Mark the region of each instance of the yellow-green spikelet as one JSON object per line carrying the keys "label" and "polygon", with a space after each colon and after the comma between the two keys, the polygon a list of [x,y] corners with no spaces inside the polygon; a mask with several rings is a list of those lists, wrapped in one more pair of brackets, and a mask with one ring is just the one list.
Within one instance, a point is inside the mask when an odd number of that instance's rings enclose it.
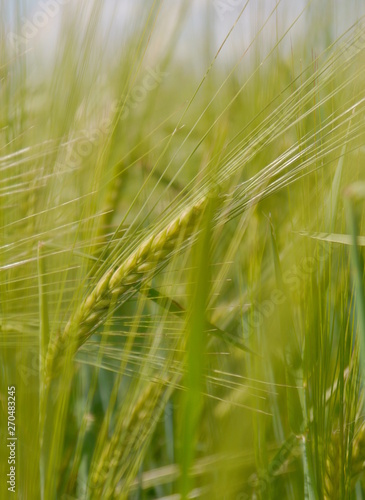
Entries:
{"label": "yellow-green spikelet", "polygon": [[95,287],[68,321],[63,331],[57,334],[52,340],[48,348],[46,363],[46,384],[59,373],[66,351],[72,357],[79,347],[86,342],[98,325],[102,323],[110,306],[122,303],[137,291],[143,282],[147,281],[153,276],[158,264],[165,264],[180,238],[186,239],[193,234],[197,221],[202,214],[207,204],[207,198],[203,197],[197,202],[188,207],[162,230],[150,236],[138,246],[124,262],[116,269],[110,269],[104,274]]}
{"label": "yellow-green spikelet", "polygon": [[[151,420],[154,416],[158,402],[163,396],[166,387],[168,383],[167,379],[159,380],[148,382],[128,415],[123,415],[118,419],[115,431],[109,441],[104,445],[103,450],[97,464],[92,473],[90,482],[93,498],[100,498],[103,493],[103,489],[108,479],[113,479],[109,476],[113,475],[120,464],[124,463],[126,469],[130,465],[128,460],[123,459],[123,455],[127,456],[133,452],[134,447],[138,447],[144,441],[143,436],[143,430],[153,425]],[[118,473],[123,475],[123,470],[118,470]]]}

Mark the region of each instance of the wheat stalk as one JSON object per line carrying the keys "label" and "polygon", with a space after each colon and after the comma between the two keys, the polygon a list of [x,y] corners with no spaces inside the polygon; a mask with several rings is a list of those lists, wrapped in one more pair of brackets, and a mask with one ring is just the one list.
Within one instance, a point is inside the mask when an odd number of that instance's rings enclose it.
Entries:
{"label": "wheat stalk", "polygon": [[325,463],[324,491],[324,500],[335,500],[339,499],[340,490],[340,486],[339,482],[340,478],[340,466],[341,462],[339,453],[341,448],[340,445],[340,435],[338,431],[334,431],[331,435],[330,441],[329,441]]}
{"label": "wheat stalk", "polygon": [[[104,445],[103,450],[94,468],[90,481],[90,487],[93,497],[98,498],[102,498],[105,488],[114,492],[116,479],[115,476],[126,478],[126,470],[132,465],[128,459],[135,449],[145,444],[146,432],[157,420],[159,412],[156,408],[157,403],[163,399],[169,383],[167,379],[161,379],[156,381],[150,381],[143,390],[133,407],[132,411],[127,415],[121,413],[118,419],[116,427],[110,440]],[[121,469],[120,464],[124,464]],[[154,422],[150,420],[154,418]]]}
{"label": "wheat stalk", "polygon": [[207,197],[203,197],[195,203],[188,207],[163,229],[145,239],[117,269],[110,268],[102,277],[91,292],[68,321],[63,331],[54,336],[49,345],[46,360],[46,381],[47,385],[54,376],[58,374],[67,353],[72,357],[80,346],[85,343],[99,325],[103,322],[108,311],[112,306],[119,305],[136,292],[144,282],[148,281],[154,274],[158,265],[166,263],[181,237],[185,239],[192,235],[197,222],[207,204]]}
{"label": "wheat stalk", "polygon": [[[341,449],[340,434],[338,430],[332,432],[328,448],[325,464],[324,495],[324,500],[335,500],[340,499],[340,486],[339,482],[341,475],[340,466],[341,468],[340,449]],[[349,479],[351,482],[351,488],[354,487],[359,476],[365,470],[365,424],[362,424],[358,430],[352,444],[351,459],[351,476]]]}
{"label": "wheat stalk", "polygon": [[362,424],[359,429],[354,439],[352,453],[352,466],[351,471],[353,485],[355,483],[359,476],[365,469],[365,424]]}

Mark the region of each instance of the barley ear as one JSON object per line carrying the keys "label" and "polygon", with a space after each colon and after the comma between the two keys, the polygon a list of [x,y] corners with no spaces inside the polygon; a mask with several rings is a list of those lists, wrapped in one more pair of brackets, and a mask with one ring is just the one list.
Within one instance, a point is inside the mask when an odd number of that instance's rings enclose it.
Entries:
{"label": "barley ear", "polygon": [[167,264],[175,249],[179,252],[179,241],[185,240],[193,235],[198,221],[207,206],[207,197],[203,197],[185,209],[161,230],[145,239],[116,269],[110,268],[97,283],[92,291],[83,301],[80,306],[68,321],[63,331],[56,335],[51,341],[48,349],[46,361],[46,383],[49,384],[51,379],[60,372],[66,352],[72,357],[102,323],[105,319],[109,310],[120,305],[138,291],[141,285],[153,277],[159,267]]}

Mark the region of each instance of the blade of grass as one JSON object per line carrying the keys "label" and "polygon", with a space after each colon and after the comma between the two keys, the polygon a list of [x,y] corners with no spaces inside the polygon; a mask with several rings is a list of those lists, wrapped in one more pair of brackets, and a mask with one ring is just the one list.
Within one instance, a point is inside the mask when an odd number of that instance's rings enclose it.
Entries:
{"label": "blade of grass", "polygon": [[[179,303],[177,301],[162,294],[157,290],[152,287],[148,289],[148,298],[152,300],[162,307],[170,312],[179,316],[183,313],[185,316],[186,312],[184,307]],[[254,354],[252,350],[243,344],[235,335],[231,333],[221,329],[217,326],[213,324],[206,320],[206,327],[209,334],[213,335],[222,340],[246,352],[251,352],[249,353]]]}
{"label": "blade of grass", "polygon": [[190,313],[187,326],[188,330],[187,347],[186,390],[183,401],[181,416],[181,438],[180,461],[181,467],[180,490],[182,500],[186,500],[192,487],[190,471],[193,461],[197,436],[197,427],[202,406],[201,394],[203,389],[204,357],[206,345],[206,308],[209,295],[210,255],[211,224],[212,212],[212,202],[210,201],[203,222],[204,226],[195,248],[193,266],[196,277],[192,276],[193,287],[190,300]]}
{"label": "blade of grass", "polygon": [[45,465],[45,453],[43,439],[43,431],[45,411],[45,396],[44,392],[45,388],[45,382],[44,378],[45,374],[45,362],[50,334],[49,327],[49,322],[48,301],[45,286],[45,278],[46,274],[44,258],[42,254],[43,245],[39,242],[38,247],[38,276],[39,298],[39,315],[40,319],[39,336],[39,424],[40,446],[40,464],[41,498],[44,499]]}
{"label": "blade of grass", "polygon": [[347,189],[345,196],[345,203],[347,222],[349,228],[352,236],[351,256],[352,270],[352,278],[355,291],[355,303],[359,332],[358,336],[360,357],[360,367],[363,385],[365,382],[365,295],[363,279],[364,275],[364,269],[363,260],[358,248],[358,244],[357,240],[358,236],[358,222],[353,202],[354,196],[354,192],[351,187]]}

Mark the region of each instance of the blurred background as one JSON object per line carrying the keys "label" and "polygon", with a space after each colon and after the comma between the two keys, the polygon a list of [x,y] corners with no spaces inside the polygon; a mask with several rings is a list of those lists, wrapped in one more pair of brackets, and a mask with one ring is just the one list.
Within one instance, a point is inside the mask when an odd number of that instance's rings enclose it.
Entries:
{"label": "blurred background", "polygon": [[[351,228],[345,211],[347,187],[364,179],[364,47],[364,0],[249,0],[137,0],[1,0],[0,121],[0,300],[1,365],[5,381],[17,386],[19,449],[18,498],[126,498],[133,500],[195,498],[244,500],[262,498],[318,499],[365,498],[363,480],[365,434],[358,359],[359,324],[350,256],[351,236],[364,235],[363,187],[355,190],[354,203],[358,226]],[[66,336],[75,318],[95,299],[95,289],[103,296],[104,309],[91,311],[71,362],[68,378],[50,382],[54,397],[41,407],[44,394],[40,334],[47,310],[50,339]],[[213,215],[206,215],[204,245],[195,247],[195,233],[186,221],[211,199]],[[101,286],[106,273],[126,265],[115,304]],[[190,228],[171,244],[172,254],[166,257],[166,232],[175,237],[176,225]],[[191,310],[204,341],[189,344]],[[154,248],[153,272],[145,253],[136,264],[132,258],[140,248]],[[124,296],[127,271],[144,285]],[[206,305],[194,300],[194,285],[206,298]],[[355,270],[361,284],[363,270],[360,264]],[[0,448],[0,461],[7,460],[4,448]]]}

